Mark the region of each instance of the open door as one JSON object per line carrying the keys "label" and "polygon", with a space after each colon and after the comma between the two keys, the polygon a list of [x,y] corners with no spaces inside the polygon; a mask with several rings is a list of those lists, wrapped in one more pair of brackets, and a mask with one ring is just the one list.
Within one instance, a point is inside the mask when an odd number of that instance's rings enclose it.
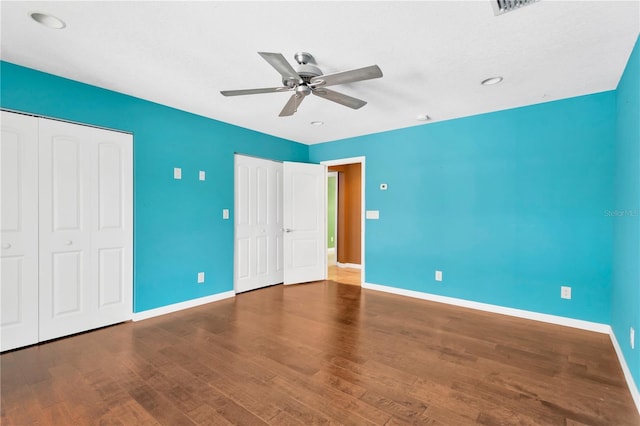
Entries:
{"label": "open door", "polygon": [[326,166],[314,164],[283,162],[283,176],[284,258],[284,284],[292,284],[322,280],[326,278],[327,265],[326,244]]}
{"label": "open door", "polygon": [[283,234],[282,209],[282,163],[240,155],[235,155],[235,287],[237,293],[243,292],[283,282],[282,238]]}

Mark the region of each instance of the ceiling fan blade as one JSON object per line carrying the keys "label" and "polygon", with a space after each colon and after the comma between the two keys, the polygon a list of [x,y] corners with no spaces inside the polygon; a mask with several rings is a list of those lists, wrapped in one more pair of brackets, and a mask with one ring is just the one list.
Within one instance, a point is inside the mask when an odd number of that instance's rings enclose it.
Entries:
{"label": "ceiling fan blade", "polygon": [[293,89],[286,87],[275,87],[273,88],[263,88],[251,89],[235,90],[231,90],[221,91],[220,93],[225,96],[231,96],[248,95],[255,94],[270,93],[288,91]]}
{"label": "ceiling fan blade", "polygon": [[315,95],[329,100],[354,109],[358,109],[362,107],[367,104],[367,102],[332,90],[321,87],[322,88],[313,89],[312,92]]}
{"label": "ceiling fan blade", "polygon": [[279,115],[281,117],[288,116],[292,116],[297,110],[297,109],[304,98],[304,96],[297,94],[293,94],[282,110]]}
{"label": "ceiling fan blade", "polygon": [[302,83],[302,79],[295,70],[284,57],[281,53],[258,52],[266,61],[280,73],[284,81],[290,80],[294,81],[298,83]]}
{"label": "ceiling fan blade", "polygon": [[383,76],[381,69],[376,65],[366,67],[342,72],[314,77],[310,81],[313,86],[318,87],[349,83],[371,79],[379,78]]}

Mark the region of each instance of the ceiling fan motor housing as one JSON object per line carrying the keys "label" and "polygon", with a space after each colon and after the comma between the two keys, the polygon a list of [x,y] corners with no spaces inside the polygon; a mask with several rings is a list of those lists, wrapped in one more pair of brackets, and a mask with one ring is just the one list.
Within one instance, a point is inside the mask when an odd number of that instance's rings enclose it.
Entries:
{"label": "ceiling fan motor housing", "polygon": [[313,65],[309,64],[300,64],[297,68],[298,75],[302,78],[305,83],[309,83],[313,77],[317,77],[322,75],[322,71],[317,67]]}
{"label": "ceiling fan motor housing", "polygon": [[[302,84],[309,84],[311,79],[318,76],[322,75],[322,71],[316,66],[311,64],[315,61],[314,60],[312,55],[306,52],[299,52],[294,55],[295,60],[299,64],[295,70],[299,76],[302,80]],[[283,79],[283,84],[288,87],[291,88],[296,86],[298,82],[294,80],[288,79]]]}

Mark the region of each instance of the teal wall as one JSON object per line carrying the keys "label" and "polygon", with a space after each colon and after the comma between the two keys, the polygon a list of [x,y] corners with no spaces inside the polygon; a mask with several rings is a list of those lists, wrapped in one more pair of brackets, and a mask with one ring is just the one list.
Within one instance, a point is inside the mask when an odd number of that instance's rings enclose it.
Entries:
{"label": "teal wall", "polygon": [[[637,41],[617,89],[617,119],[615,177],[615,198],[610,219],[613,223],[613,248],[612,315],[611,324],[637,387],[640,386],[640,311],[640,41]],[[632,326],[636,331],[636,348],[631,350],[629,332]]]}
{"label": "teal wall", "polygon": [[[5,108],[126,131],[134,133],[134,310],[138,312],[200,297],[216,294],[233,289],[233,220],[222,220],[222,209],[229,208],[233,218],[234,196],[233,164],[235,152],[277,160],[308,161],[307,146],[227,124],[132,97],[54,76],[5,62],[0,62],[1,83],[0,104]],[[173,180],[173,167],[182,167],[183,180]],[[197,272],[205,272],[205,284],[196,284]],[[206,170],[206,182],[198,181],[198,170]],[[211,102],[222,102],[222,99],[212,98]]]}
{"label": "teal wall", "polygon": [[[380,220],[367,220],[365,242],[366,282],[399,288],[608,324],[611,316],[612,220],[603,213],[613,205],[613,173],[615,157],[616,92],[606,92],[597,94],[310,146],[309,157],[311,162],[366,155],[366,210],[380,210]],[[573,288],[573,300],[560,299],[560,288],[564,284]],[[443,283],[433,281],[436,268],[443,271]],[[387,192],[378,190],[380,182],[389,184]]]}

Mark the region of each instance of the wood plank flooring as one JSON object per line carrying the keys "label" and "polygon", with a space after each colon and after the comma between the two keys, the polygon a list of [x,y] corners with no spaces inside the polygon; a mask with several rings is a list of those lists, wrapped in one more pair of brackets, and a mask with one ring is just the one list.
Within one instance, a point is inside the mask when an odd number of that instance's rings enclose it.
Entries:
{"label": "wood plank flooring", "polygon": [[332,281],[343,284],[355,285],[360,286],[361,284],[361,270],[354,268],[347,268],[339,267],[336,265],[332,265],[328,267],[328,271],[327,278]]}
{"label": "wood plank flooring", "polygon": [[0,355],[2,425],[118,425],[241,425],[310,425],[321,424],[380,425],[420,424],[437,425],[640,425],[640,421],[611,343],[606,335],[390,295],[328,281],[294,286],[276,286],[240,294],[235,298],[135,323],[126,323]]}

